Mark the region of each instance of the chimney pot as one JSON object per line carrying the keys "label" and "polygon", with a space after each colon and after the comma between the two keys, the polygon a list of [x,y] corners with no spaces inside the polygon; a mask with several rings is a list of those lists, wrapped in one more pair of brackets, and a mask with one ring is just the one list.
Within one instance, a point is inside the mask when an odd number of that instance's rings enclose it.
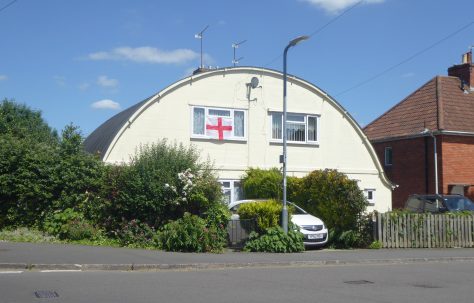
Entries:
{"label": "chimney pot", "polygon": [[457,65],[453,65],[452,67],[448,68],[448,76],[458,77],[461,81],[461,87],[464,91],[466,88],[471,91],[474,90],[474,66],[472,62],[472,47],[467,53],[463,54],[461,64]]}

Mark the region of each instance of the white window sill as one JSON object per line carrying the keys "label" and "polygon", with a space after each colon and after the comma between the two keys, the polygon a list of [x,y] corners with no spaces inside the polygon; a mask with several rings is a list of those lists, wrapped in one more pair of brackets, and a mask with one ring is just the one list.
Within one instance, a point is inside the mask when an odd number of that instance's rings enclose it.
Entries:
{"label": "white window sill", "polygon": [[215,141],[230,142],[234,141],[239,142],[247,142],[247,138],[226,138],[222,140],[217,139],[215,138],[211,138],[207,136],[192,135],[190,138],[192,139],[196,139],[210,141]]}
{"label": "white window sill", "polygon": [[[307,142],[291,141],[287,141],[287,144],[292,145],[298,145],[315,146],[319,146],[319,142],[318,141],[312,142]],[[271,139],[270,142],[272,144],[283,144],[283,142],[284,141],[280,140]]]}

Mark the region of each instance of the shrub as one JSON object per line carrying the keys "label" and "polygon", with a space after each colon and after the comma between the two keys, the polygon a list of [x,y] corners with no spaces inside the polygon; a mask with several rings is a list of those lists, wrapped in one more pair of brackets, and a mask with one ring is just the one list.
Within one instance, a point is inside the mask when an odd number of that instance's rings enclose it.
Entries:
{"label": "shrub", "polygon": [[165,225],[159,234],[159,241],[162,249],[169,251],[190,252],[221,252],[225,244],[221,241],[216,227],[212,226],[208,227],[205,220],[189,213],[185,213],[183,218],[171,222]]}
{"label": "shrub", "polygon": [[217,239],[224,247],[227,242],[228,236],[227,228],[228,222],[231,215],[226,204],[220,203],[216,203],[206,211],[205,215],[206,225],[207,227],[216,231]]}
{"label": "shrub", "polygon": [[282,188],[282,174],[278,168],[273,168],[269,170],[265,170],[256,168],[251,168],[246,171],[244,178],[243,176],[242,185],[244,194],[247,199],[257,199],[255,198],[271,199],[269,198],[277,199],[281,198]]}
{"label": "shrub", "polygon": [[220,203],[222,194],[219,184],[210,164],[199,162],[199,153],[192,147],[187,148],[182,145],[171,145],[164,140],[152,145],[141,147],[136,156],[132,158],[130,165],[108,167],[104,195],[108,200],[102,211],[104,215],[103,221],[107,223],[107,228],[114,231],[123,220],[129,221],[135,219],[156,229],[160,228],[164,223],[181,218],[185,212],[199,215],[203,214],[216,203]]}
{"label": "shrub", "polygon": [[96,231],[92,224],[86,220],[84,218],[82,214],[77,212],[70,208],[63,211],[58,211],[49,215],[46,220],[44,224],[44,228],[49,234],[57,236],[61,239],[76,240],[91,239],[95,235]]}
{"label": "shrub", "polygon": [[255,232],[251,233],[247,242],[244,248],[244,251],[260,252],[283,253],[299,252],[304,251],[303,234],[293,228],[289,229],[288,234],[285,234],[283,230],[279,227],[273,227],[265,230],[265,233],[261,235]]}
{"label": "shrub", "polygon": [[363,215],[367,206],[367,201],[362,192],[357,185],[357,181],[349,179],[346,175],[335,170],[317,171],[312,172],[303,178],[302,185],[303,192],[297,195],[299,204],[310,213],[322,219],[328,227],[332,233],[331,240],[336,242],[336,247],[355,247],[364,246],[366,241],[367,236],[365,233],[366,226],[366,221]]}
{"label": "shrub", "polygon": [[267,200],[269,201],[264,201],[248,203],[241,204],[238,210],[239,217],[243,220],[248,219],[255,219],[257,224],[257,233],[263,233],[267,228],[275,227],[279,225],[282,209],[282,204],[274,200]]}
{"label": "shrub", "polygon": [[154,229],[145,223],[143,223],[136,219],[128,221],[123,221],[119,229],[113,232],[114,236],[118,239],[119,243],[121,246],[137,248],[154,248],[159,247],[159,245],[156,233]]}

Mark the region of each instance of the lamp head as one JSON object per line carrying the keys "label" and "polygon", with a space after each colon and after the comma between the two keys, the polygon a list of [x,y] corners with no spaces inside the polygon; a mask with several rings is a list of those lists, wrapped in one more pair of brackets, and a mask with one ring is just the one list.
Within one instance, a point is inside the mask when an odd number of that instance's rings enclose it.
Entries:
{"label": "lamp head", "polygon": [[301,42],[309,39],[311,37],[304,35],[302,36],[300,36],[294,39],[289,42],[289,46],[293,47],[294,46]]}

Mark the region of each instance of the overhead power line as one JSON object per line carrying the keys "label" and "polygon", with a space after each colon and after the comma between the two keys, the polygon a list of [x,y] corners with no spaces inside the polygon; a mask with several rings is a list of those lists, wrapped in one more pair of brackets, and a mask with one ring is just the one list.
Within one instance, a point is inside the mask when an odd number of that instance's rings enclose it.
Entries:
{"label": "overhead power line", "polygon": [[459,33],[465,30],[474,24],[474,21],[471,22],[459,28],[453,32],[425,48],[419,51],[405,59],[396,64],[391,66],[369,78],[360,82],[357,84],[351,87],[334,95],[337,97],[362,86],[381,77],[382,76],[398,67],[408,62],[438,45],[454,36]]}
{"label": "overhead power line", "polygon": [[[349,12],[364,2],[364,0],[361,0],[345,10],[341,13],[330,20],[322,26],[313,31],[309,36],[310,37],[311,37],[321,32],[330,25]],[[276,57],[263,66],[266,67],[272,64],[283,56],[282,54],[281,54]]]}
{"label": "overhead power line", "polygon": [[4,6],[0,8],[0,12],[4,10],[19,0],[14,0],[10,2]]}

